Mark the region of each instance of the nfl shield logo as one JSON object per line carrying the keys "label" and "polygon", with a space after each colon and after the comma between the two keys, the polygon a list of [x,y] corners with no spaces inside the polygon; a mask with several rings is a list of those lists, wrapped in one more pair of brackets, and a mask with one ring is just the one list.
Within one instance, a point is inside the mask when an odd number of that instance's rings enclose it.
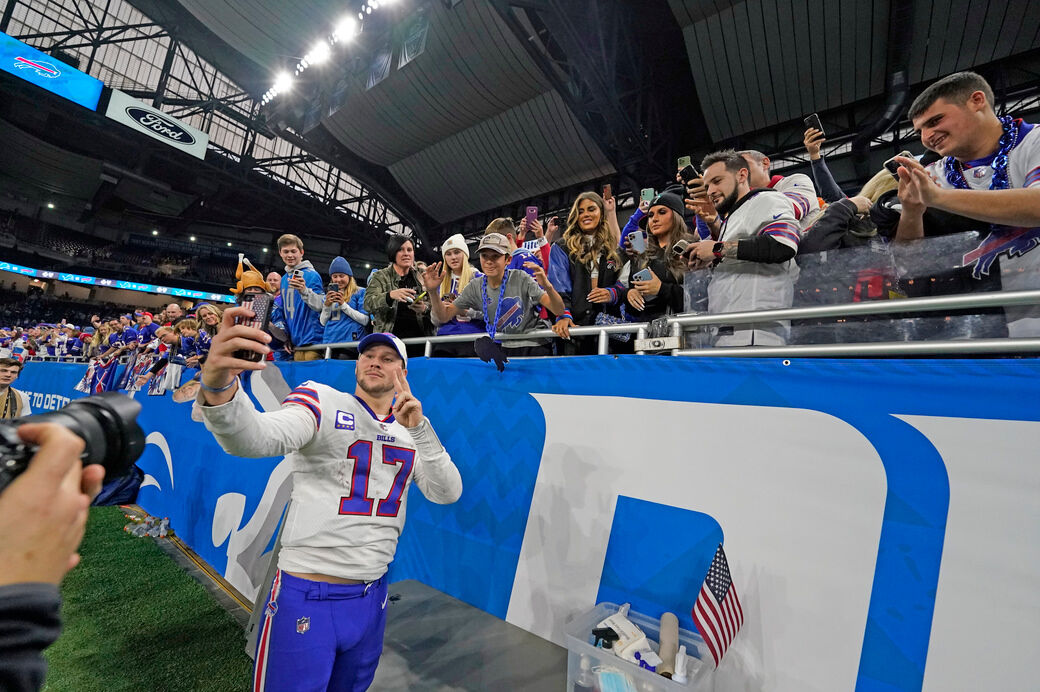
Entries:
{"label": "nfl shield logo", "polygon": [[297,620],[296,626],[296,630],[298,634],[303,634],[309,630],[310,624],[310,617],[302,617]]}

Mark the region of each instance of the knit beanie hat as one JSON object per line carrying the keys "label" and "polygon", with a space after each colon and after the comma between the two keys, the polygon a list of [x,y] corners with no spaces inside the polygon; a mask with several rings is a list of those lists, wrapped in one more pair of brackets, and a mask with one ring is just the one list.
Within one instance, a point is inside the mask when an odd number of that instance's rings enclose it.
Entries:
{"label": "knit beanie hat", "polygon": [[468,259],[470,256],[470,252],[467,244],[462,234],[454,234],[447,239],[442,245],[441,250],[442,256],[448,251],[454,249],[460,250]]}
{"label": "knit beanie hat", "polygon": [[338,256],[331,262],[329,272],[331,274],[342,273],[351,276],[353,276],[351,267],[348,261],[344,257]]}

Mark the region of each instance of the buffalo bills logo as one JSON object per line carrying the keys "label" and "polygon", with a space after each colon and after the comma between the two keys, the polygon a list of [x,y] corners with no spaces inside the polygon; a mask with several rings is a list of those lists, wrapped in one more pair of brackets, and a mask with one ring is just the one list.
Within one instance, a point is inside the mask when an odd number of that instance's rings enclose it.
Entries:
{"label": "buffalo bills logo", "polygon": [[32,60],[19,56],[14,58],[15,68],[21,70],[28,70],[43,78],[52,79],[56,78],[62,74],[53,63],[39,60]]}
{"label": "buffalo bills logo", "polygon": [[524,312],[523,314],[522,303],[519,298],[508,297],[503,299],[501,307],[501,315],[499,319],[497,329],[502,330],[509,327],[519,329],[523,322]]}
{"label": "buffalo bills logo", "polygon": [[1022,256],[1040,245],[1040,228],[1015,228],[991,232],[976,249],[964,255],[962,259],[963,266],[967,267],[975,264],[972,273],[974,278],[981,279],[983,275],[988,276],[994,262],[1002,255],[1006,255],[1010,258]]}

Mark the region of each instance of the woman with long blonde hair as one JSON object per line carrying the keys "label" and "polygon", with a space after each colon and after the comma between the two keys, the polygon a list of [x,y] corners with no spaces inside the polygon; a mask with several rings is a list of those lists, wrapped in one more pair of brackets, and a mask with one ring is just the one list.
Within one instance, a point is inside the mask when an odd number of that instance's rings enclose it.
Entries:
{"label": "woman with long blonde hair", "polygon": [[[444,271],[444,276],[439,290],[440,301],[445,304],[451,304],[472,280],[484,276],[470,264],[470,251],[463,234],[454,234],[441,245]],[[482,334],[487,327],[479,314],[468,314],[457,315],[448,321],[440,324],[433,315],[434,323],[437,329],[436,335],[451,335],[475,333]],[[434,357],[476,357],[472,342],[459,343],[437,344],[434,348]]]}
{"label": "woman with long blonde hair", "polygon": [[[549,281],[560,293],[566,309],[563,315],[557,315],[553,330],[558,336],[570,342],[570,326],[594,325],[598,313],[614,309],[610,304],[620,287],[619,278],[623,263],[618,251],[616,239],[607,222],[606,202],[596,192],[584,192],[577,197],[569,213],[563,235],[553,246],[550,253]],[[576,352],[587,353],[595,352],[596,339],[585,337],[565,350]]]}

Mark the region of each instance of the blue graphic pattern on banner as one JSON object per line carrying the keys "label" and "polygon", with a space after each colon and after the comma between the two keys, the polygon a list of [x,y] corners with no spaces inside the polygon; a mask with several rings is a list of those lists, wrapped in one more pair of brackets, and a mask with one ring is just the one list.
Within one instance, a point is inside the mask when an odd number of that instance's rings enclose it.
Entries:
{"label": "blue graphic pattern on banner", "polygon": [[[820,411],[850,423],[872,443],[884,464],[888,490],[856,689],[919,691],[922,687],[950,496],[946,469],[933,444],[896,415],[1037,421],[1040,413],[1031,403],[1040,367],[1034,360],[928,361],[802,360],[785,365],[774,359],[678,359],[655,357],[590,357],[511,362],[502,375],[478,361],[413,359],[409,374],[412,388],[462,473],[465,491],[458,504],[437,506],[416,493],[410,495],[408,520],[390,576],[394,581],[413,577],[498,616],[506,615],[547,430],[541,409],[531,393],[584,395],[796,408]],[[150,512],[169,517],[180,536],[219,572],[226,568],[226,551],[213,544],[212,516],[217,499],[230,492],[245,496],[244,518],[252,516],[278,459],[248,460],[225,456],[201,424],[190,422],[188,404],[175,404],[167,397],[144,397],[141,421],[147,433],[162,435],[171,452],[169,459],[153,438],[139,464],[159,485],[143,488],[139,501]],[[598,592],[601,600],[630,601],[649,616],[671,609],[689,626],[689,609],[724,527],[705,514],[619,496]],[[17,385],[33,394],[33,408],[62,401],[46,394],[78,396],[71,388],[83,375],[83,365],[30,363]],[[289,388],[312,378],[346,390],[353,389],[353,362],[288,363],[281,367]],[[642,526],[669,525],[649,539]],[[675,548],[675,535],[688,538],[681,551]]]}
{"label": "blue graphic pattern on banner", "polygon": [[91,110],[96,110],[103,86],[102,82],[0,31],[0,69],[64,98],[70,100]]}

